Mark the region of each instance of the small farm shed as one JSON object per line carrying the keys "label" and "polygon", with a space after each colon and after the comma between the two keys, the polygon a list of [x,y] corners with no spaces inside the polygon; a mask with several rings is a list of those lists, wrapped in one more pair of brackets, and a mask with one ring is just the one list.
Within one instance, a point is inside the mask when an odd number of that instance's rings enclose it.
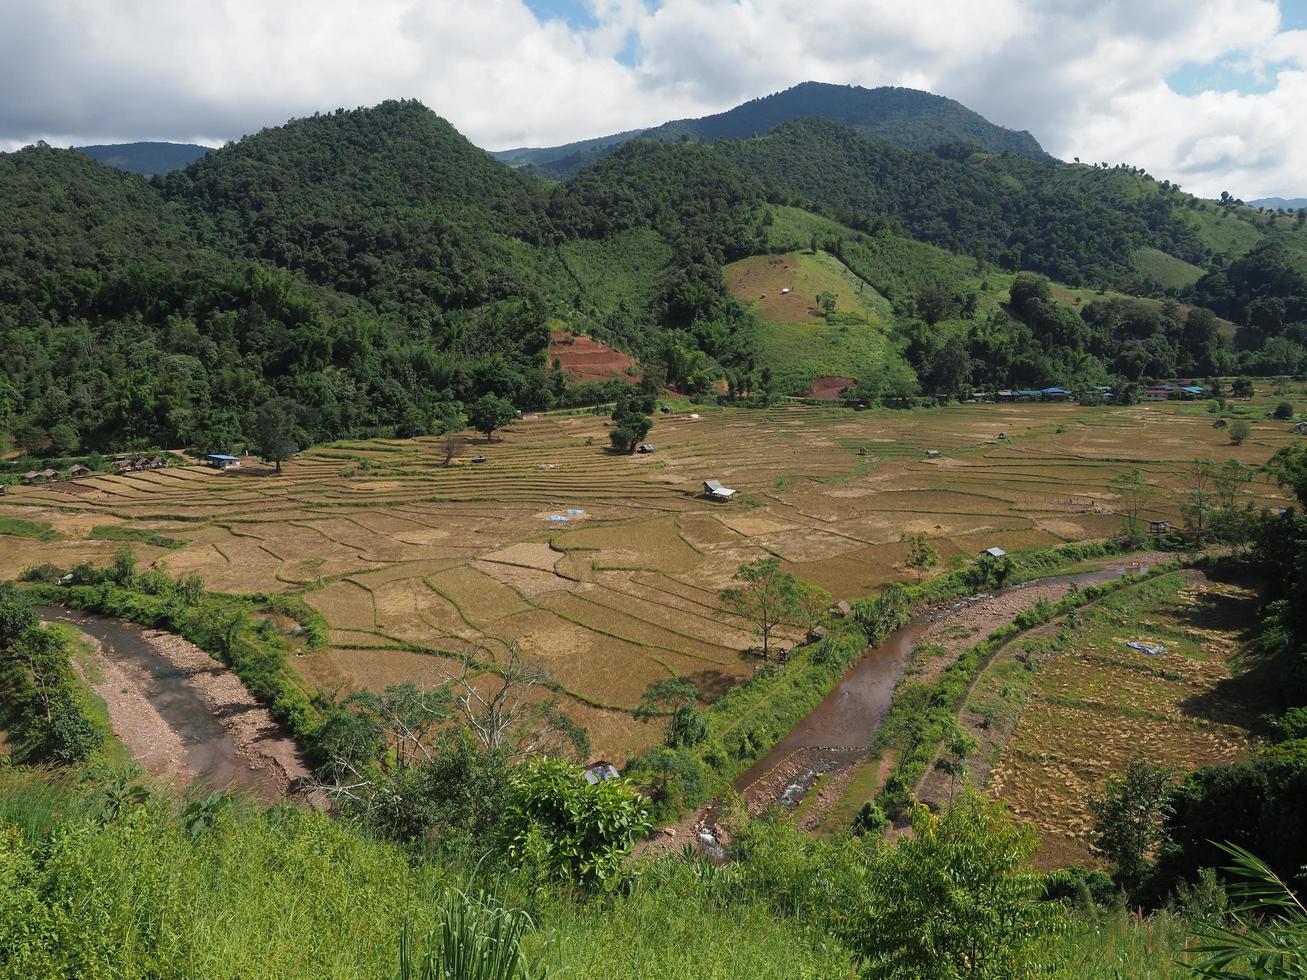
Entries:
{"label": "small farm shed", "polygon": [[1186,385],[1179,389],[1181,398],[1185,400],[1194,400],[1203,397],[1205,390],[1202,386],[1190,385]]}
{"label": "small farm shed", "polygon": [[205,457],[208,464],[218,469],[223,470],[239,466],[240,462],[239,458],[235,456],[227,454],[210,454]]}
{"label": "small farm shed", "polygon": [[483,454],[477,454],[471,457],[470,462],[476,464],[486,463],[489,459]]}
{"label": "small farm shed", "polygon": [[1166,520],[1150,520],[1149,525],[1150,533],[1157,535],[1168,533],[1173,530],[1173,526],[1171,522]]}
{"label": "small farm shed", "polygon": [[718,480],[707,480],[702,484],[704,495],[717,500],[728,500],[736,494],[736,490],[723,486]]}
{"label": "small farm shed", "polygon": [[940,457],[941,453],[938,449],[929,449],[926,454],[928,458],[936,458]]}
{"label": "small farm shed", "polygon": [[840,600],[832,605],[828,610],[829,614],[842,618],[846,618],[850,615],[852,611],[850,603],[845,600]]}
{"label": "small farm shed", "polygon": [[982,556],[989,556],[995,558],[1005,557],[1006,553],[1002,548],[996,546],[985,549],[982,553]]}
{"label": "small farm shed", "polygon": [[47,468],[40,473],[41,478],[45,481],[49,481],[56,480],[59,475],[57,471],[51,468]]}
{"label": "small farm shed", "polygon": [[152,468],[165,468],[168,462],[162,457],[155,457],[151,462]]}
{"label": "small farm shed", "polygon": [[1156,387],[1145,390],[1143,397],[1144,402],[1164,402],[1170,399],[1170,391],[1165,388]]}
{"label": "small farm shed", "polygon": [[621,774],[614,765],[605,760],[599,760],[587,767],[584,771],[584,777],[588,784],[593,785],[608,779],[618,778]]}
{"label": "small farm shed", "polygon": [[78,477],[88,475],[92,471],[85,466],[80,464],[77,464],[70,468],[70,477]]}
{"label": "small farm shed", "polygon": [[1213,422],[1213,428],[1220,429],[1225,429],[1228,424],[1227,420],[1223,419],[1218,419]]}
{"label": "small farm shed", "polygon": [[1299,434],[1307,434],[1307,421],[1300,421],[1295,424],[1294,429]]}
{"label": "small farm shed", "polygon": [[645,443],[638,446],[638,452],[644,454],[655,453],[656,447],[652,444]]}
{"label": "small farm shed", "polygon": [[43,474],[37,471],[29,471],[21,475],[21,479],[26,484],[34,484],[43,482]]}
{"label": "small farm shed", "polygon": [[1059,387],[1048,387],[1040,391],[1044,399],[1050,401],[1066,401],[1072,399],[1072,392],[1066,389]]}
{"label": "small farm shed", "polygon": [[127,472],[131,471],[133,467],[131,461],[127,460],[115,460],[112,464],[112,469],[116,472]]}

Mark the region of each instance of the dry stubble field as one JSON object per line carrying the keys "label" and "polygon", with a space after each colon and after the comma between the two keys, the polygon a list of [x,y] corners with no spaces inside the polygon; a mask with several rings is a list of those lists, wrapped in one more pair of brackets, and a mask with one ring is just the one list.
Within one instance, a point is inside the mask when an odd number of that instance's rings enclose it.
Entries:
{"label": "dry stubble field", "polygon": [[[107,561],[117,544],[86,538],[92,527],[107,524],[154,530],[187,543],[171,551],[138,544],[138,557],[174,574],[198,572],[210,588],[235,592],[302,590],[331,626],[330,646],[293,659],[306,683],[329,688],[379,687],[405,678],[438,684],[458,653],[476,647],[500,652],[513,643],[561,684],[565,704],[590,731],[596,752],[619,762],[656,741],[661,726],[635,723],[629,712],[649,683],[675,674],[692,678],[709,699],[750,674],[748,625],[724,612],[716,596],[739,564],[772,553],[796,574],[844,598],[862,596],[888,580],[905,578],[903,534],[925,532],[945,559],[998,545],[1010,550],[1105,537],[1119,527],[1106,483],[1135,465],[1162,489],[1152,516],[1178,519],[1175,493],[1188,461],[1203,456],[1260,463],[1291,436],[1285,423],[1257,422],[1251,440],[1237,448],[1205,416],[1181,412],[1176,404],[1103,409],[1039,404],[964,406],[900,413],[792,406],[763,411],[729,410],[659,417],[649,438],[659,449],[650,457],[609,455],[604,420],[589,416],[528,416],[488,445],[478,439],[461,461],[444,468],[436,439],[344,442],[306,452],[279,477],[257,463],[226,474],[196,466],[15,489],[0,499],[0,515],[49,523],[60,535],[51,542],[0,535],[0,580],[39,562]],[[699,483],[713,477],[742,491],[738,500],[723,506],[696,497]],[[1279,501],[1275,488],[1261,482],[1255,489],[1261,502]],[[487,453],[484,465],[466,461],[473,450]]]}

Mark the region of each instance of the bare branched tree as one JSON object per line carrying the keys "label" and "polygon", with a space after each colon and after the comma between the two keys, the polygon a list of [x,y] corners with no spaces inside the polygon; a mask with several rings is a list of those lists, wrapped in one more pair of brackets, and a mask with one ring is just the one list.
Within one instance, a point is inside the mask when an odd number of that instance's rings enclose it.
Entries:
{"label": "bare branched tree", "polygon": [[559,755],[580,758],[589,752],[589,734],[558,708],[557,698],[541,693],[553,687],[552,682],[542,670],[526,663],[515,645],[509,643],[506,654],[490,669],[484,665],[495,662],[489,652],[482,649],[483,657],[466,656],[459,675],[448,675],[455,709],[481,746],[488,751],[508,750],[513,762],[534,755]]}
{"label": "bare branched tree", "polygon": [[460,432],[446,432],[441,438],[439,443],[443,457],[443,464],[448,467],[455,458],[461,454],[466,445],[466,441]]}

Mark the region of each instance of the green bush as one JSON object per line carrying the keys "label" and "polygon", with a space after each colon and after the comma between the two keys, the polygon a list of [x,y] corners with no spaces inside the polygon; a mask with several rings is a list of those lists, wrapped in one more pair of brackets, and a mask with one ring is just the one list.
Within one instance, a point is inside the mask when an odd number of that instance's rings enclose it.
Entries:
{"label": "green bush", "polygon": [[626,779],[614,778],[590,784],[581,768],[559,759],[535,758],[523,763],[513,774],[501,831],[503,846],[510,858],[547,878],[565,878],[590,888],[614,886],[623,875],[623,863],[635,841],[648,832],[651,826],[643,800]]}

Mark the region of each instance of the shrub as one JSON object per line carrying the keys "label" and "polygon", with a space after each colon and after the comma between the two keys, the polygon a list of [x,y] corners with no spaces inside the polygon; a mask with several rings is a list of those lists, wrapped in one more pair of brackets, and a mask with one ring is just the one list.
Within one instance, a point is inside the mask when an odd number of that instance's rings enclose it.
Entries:
{"label": "shrub", "polygon": [[590,785],[579,767],[559,759],[535,758],[518,767],[512,778],[502,828],[502,844],[509,857],[547,877],[569,879],[588,887],[614,886],[623,874],[623,863],[635,841],[651,828],[644,800],[625,778],[607,779]]}
{"label": "shrub", "polygon": [[1289,420],[1293,418],[1294,414],[1294,408],[1292,404],[1286,401],[1282,401],[1278,403],[1273,412],[1273,418],[1280,420]]}

